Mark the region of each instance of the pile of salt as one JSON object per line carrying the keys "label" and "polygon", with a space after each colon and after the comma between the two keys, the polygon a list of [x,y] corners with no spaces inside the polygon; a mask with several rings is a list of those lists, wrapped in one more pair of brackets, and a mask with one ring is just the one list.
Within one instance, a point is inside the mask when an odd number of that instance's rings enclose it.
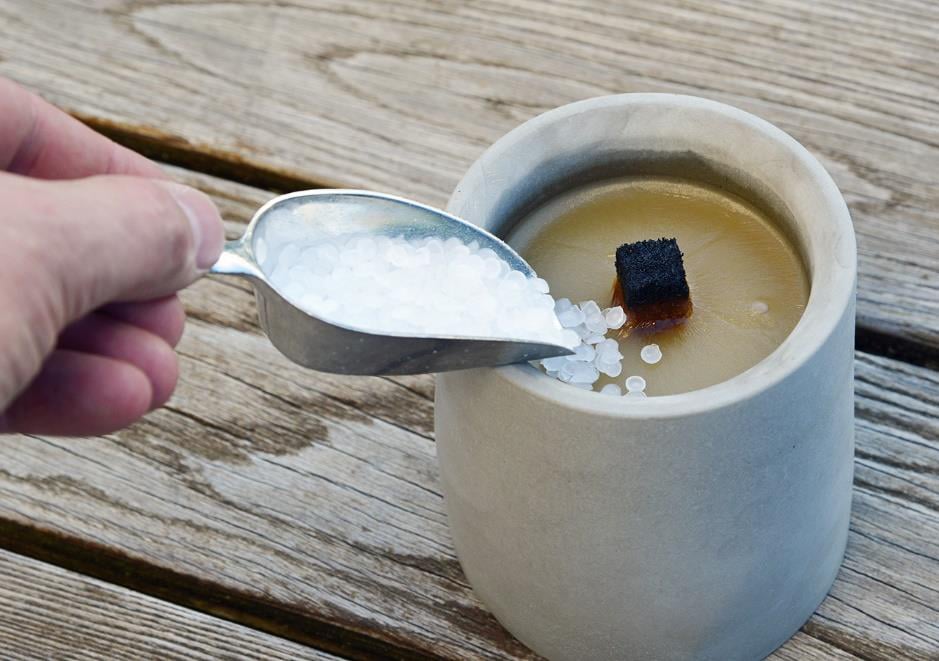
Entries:
{"label": "pile of salt", "polygon": [[349,327],[380,333],[416,333],[445,337],[508,338],[555,344],[572,347],[580,342],[577,333],[564,329],[554,313],[555,303],[546,282],[511,269],[495,252],[474,242],[467,244],[458,239],[357,236],[305,242],[296,239],[282,246],[264,246],[263,266],[272,284],[289,300],[310,313]]}

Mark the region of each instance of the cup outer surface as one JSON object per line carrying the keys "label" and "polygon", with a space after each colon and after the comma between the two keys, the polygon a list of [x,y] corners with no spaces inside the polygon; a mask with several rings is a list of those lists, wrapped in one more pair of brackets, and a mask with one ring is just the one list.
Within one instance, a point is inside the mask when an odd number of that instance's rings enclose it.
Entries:
{"label": "cup outer surface", "polygon": [[479,597],[517,638],[548,659],[759,659],[783,643],[807,620],[829,590],[839,568],[847,538],[853,471],[853,363],[856,250],[851,220],[841,194],[817,160],[786,133],[739,109],[694,97],[659,94],[628,94],[592,99],[558,108],[523,124],[497,142],[472,166],[452,196],[447,210],[504,237],[527,207],[579,181],[627,174],[676,174],[752,195],[779,215],[805,261],[812,288],[803,318],[784,343],[761,363],[729,381],[690,393],[630,401],[577,390],[523,366],[455,372],[437,376],[436,433],[442,481],[454,544],[467,576]]}

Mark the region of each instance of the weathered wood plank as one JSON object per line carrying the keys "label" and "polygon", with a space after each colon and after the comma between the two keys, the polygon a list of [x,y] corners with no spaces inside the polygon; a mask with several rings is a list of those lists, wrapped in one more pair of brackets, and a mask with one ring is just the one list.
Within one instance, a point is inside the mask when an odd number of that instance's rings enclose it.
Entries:
{"label": "weathered wood plank", "polygon": [[463,171],[483,148],[514,125],[550,107],[594,95],[641,90],[694,93],[730,102],[776,122],[818,154],[846,194],[858,229],[861,259],[858,318],[862,326],[921,345],[934,362],[939,352],[939,192],[933,177],[939,169],[939,70],[934,55],[939,33],[939,4],[912,0],[888,3],[787,0],[770,6],[742,1],[672,0],[657,2],[482,0],[467,2],[296,0],[290,3],[100,0],[95,3],[0,0],[0,72],[26,83],[69,110],[139,146],[168,153],[196,167],[300,187],[304,182],[378,188],[441,205]]}
{"label": "weathered wood plank", "polygon": [[224,659],[258,659],[283,660],[302,659],[326,661],[337,657],[282,639],[28,558],[0,550],[0,657],[7,659],[152,659],[190,661]]}
{"label": "weathered wood plank", "polygon": [[[341,377],[302,370],[281,357],[257,330],[251,293],[244,287],[205,279],[183,295],[193,318],[181,345],[183,380],[171,404],[128,431],[95,439],[0,437],[0,533],[2,545],[284,635],[358,657],[531,658],[531,653],[504,631],[473,596],[450,546],[434,456],[430,377],[391,379]],[[939,644],[939,373],[884,358],[857,354],[858,461],[853,523],[846,562],[831,596],[800,635],[779,652],[780,658],[832,658],[842,653],[883,660],[936,658]],[[177,170],[175,174],[214,193],[226,216],[245,217],[267,194],[243,186]]]}

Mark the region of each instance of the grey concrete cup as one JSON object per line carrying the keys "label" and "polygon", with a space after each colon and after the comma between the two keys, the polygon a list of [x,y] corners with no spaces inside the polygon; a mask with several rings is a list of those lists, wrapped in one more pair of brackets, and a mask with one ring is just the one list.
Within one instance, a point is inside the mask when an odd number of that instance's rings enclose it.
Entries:
{"label": "grey concrete cup", "polygon": [[523,124],[498,141],[472,166],[452,196],[447,210],[504,237],[533,205],[578,183],[631,174],[668,174],[708,182],[749,198],[777,215],[804,260],[812,288],[804,315],[789,337],[767,359],[730,380],[698,391],[631,402],[576,389],[551,379],[527,365],[449,373],[437,379],[436,431],[442,480],[453,539],[464,570],[479,597],[515,636],[548,659],[757,659],[770,653],[800,627],[824,598],[838,571],[847,538],[853,471],[853,358],[856,245],[850,217],[840,192],[818,161],[785,132],[739,109],[694,97],[656,94],[629,94],[592,99],[558,108]]}

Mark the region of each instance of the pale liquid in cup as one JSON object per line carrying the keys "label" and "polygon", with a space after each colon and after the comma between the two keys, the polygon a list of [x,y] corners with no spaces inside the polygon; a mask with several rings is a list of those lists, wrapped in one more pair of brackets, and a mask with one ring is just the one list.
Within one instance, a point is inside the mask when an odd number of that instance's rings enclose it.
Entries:
{"label": "pale liquid in cup", "polygon": [[[555,298],[567,297],[575,303],[595,299],[603,308],[611,305],[612,284],[615,278],[614,255],[617,246],[642,240],[675,237],[682,252],[694,312],[682,325],[658,332],[636,330],[618,338],[623,356],[623,373],[614,379],[603,374],[594,391],[612,382],[621,386],[629,375],[643,376],[648,396],[682,393],[722,382],[749,369],[773,352],[793,330],[804,310],[810,290],[806,273],[796,250],[766,214],[743,199],[711,187],[682,180],[662,178],[633,178],[597,183],[568,192],[547,202],[521,221],[507,240],[549,284]],[[656,364],[648,364],[640,358],[641,348],[652,343],[658,344],[664,357]]]}

